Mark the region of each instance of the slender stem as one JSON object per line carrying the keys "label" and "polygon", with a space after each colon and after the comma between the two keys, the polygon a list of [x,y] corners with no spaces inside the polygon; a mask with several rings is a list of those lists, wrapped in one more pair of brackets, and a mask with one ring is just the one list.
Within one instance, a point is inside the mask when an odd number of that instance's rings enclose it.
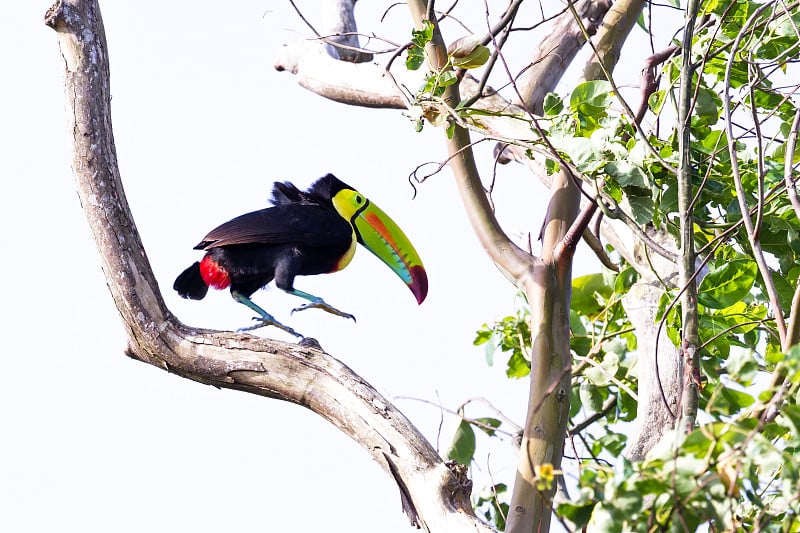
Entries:
{"label": "slender stem", "polygon": [[765,258],[758,236],[758,231],[750,215],[750,210],[747,204],[747,196],[744,189],[738,164],[736,149],[736,143],[733,133],[732,109],[730,93],[730,79],[733,64],[740,42],[763,11],[773,6],[771,1],[757,8],[743,26],[733,43],[726,67],[724,80],[725,90],[722,95],[731,165],[732,175],[742,216],[749,242],[771,304],[781,344],[785,344],[786,336],[786,326],[783,312],[771,272]]}
{"label": "slender stem", "polygon": [[694,224],[691,206],[693,196],[692,179],[694,174],[691,157],[690,142],[690,130],[692,106],[694,97],[693,82],[695,71],[691,53],[695,22],[699,6],[699,0],[690,0],[687,6],[685,18],[686,22],[682,44],[683,48],[680,78],[678,132],[680,162],[678,169],[678,201],[681,242],[679,265],[679,282],[683,290],[681,297],[682,325],[682,341],[681,350],[683,366],[683,389],[681,395],[681,426],[684,431],[691,431],[696,421],[698,403],[699,373],[699,329],[696,276],[695,268],[696,254],[694,246]]}
{"label": "slender stem", "polygon": [[800,129],[800,108],[798,108],[794,117],[785,146],[784,167],[784,182],[787,194],[796,216],[800,220],[800,199],[799,201],[795,182],[793,178],[794,158],[794,154],[797,144],[797,140]]}
{"label": "slender stem", "polygon": [[[795,114],[785,147],[784,177],[784,181],[790,202],[793,207],[796,216],[800,219],[800,201],[798,198],[795,183],[793,179],[793,168],[794,154],[797,142],[798,132],[800,129],[800,109],[798,109]],[[782,348],[785,351],[800,340],[800,286],[799,284],[793,298],[786,335]]]}

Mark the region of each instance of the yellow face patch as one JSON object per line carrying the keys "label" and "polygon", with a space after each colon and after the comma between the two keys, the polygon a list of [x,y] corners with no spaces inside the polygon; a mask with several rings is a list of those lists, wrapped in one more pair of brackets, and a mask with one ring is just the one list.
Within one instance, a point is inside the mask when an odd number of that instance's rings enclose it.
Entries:
{"label": "yellow face patch", "polygon": [[355,252],[357,241],[355,230],[353,226],[353,219],[369,202],[363,195],[351,189],[343,189],[336,194],[332,199],[333,207],[343,218],[349,222],[353,231],[351,245],[335,266],[334,271],[338,271],[346,267],[351,261]]}
{"label": "yellow face patch", "polygon": [[361,194],[351,189],[343,189],[336,194],[332,199],[333,206],[342,217],[352,223],[352,218],[368,204],[368,200]]}
{"label": "yellow face patch", "polygon": [[355,190],[343,188],[332,199],[332,203],[337,213],[350,223],[353,234],[352,244],[336,264],[337,270],[345,267],[352,259],[356,242],[361,243],[396,273],[411,290],[420,304],[424,300],[428,289],[427,276],[417,253],[406,236],[393,220],[377,206]]}

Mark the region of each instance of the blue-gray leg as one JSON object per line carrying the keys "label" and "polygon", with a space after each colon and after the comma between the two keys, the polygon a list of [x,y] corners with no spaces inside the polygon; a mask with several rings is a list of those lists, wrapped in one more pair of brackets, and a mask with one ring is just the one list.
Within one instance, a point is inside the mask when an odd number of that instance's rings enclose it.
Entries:
{"label": "blue-gray leg", "polygon": [[304,337],[293,329],[281,323],[247,297],[236,291],[232,291],[231,294],[236,301],[246,306],[250,309],[257,313],[259,316],[252,319],[260,322],[255,325],[238,329],[239,332],[251,331],[266,326],[274,326],[279,328],[296,337]]}
{"label": "blue-gray leg", "polygon": [[342,311],[335,308],[326,302],[321,298],[293,288],[286,290],[287,293],[295,295],[305,299],[310,302],[293,309],[292,313],[312,308],[318,308],[338,316],[351,319],[355,322],[356,320],[353,315]]}

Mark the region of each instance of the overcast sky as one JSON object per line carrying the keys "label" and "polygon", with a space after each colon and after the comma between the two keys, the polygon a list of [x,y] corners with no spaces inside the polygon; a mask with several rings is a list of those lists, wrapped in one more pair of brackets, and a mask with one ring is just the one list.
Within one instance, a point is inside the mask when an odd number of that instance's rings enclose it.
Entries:
{"label": "overcast sky", "polygon": [[[5,252],[1,265],[6,336],[0,404],[3,450],[0,454],[0,530],[12,532],[271,531],[410,531],[394,484],[363,450],[312,412],[277,401],[200,385],[124,357],[125,335],[103,277],[70,174],[63,102],[63,64],[54,33],[41,22],[49,1],[8,2],[1,40],[6,72],[0,91],[0,170],[5,188],[0,200]],[[257,303],[299,331],[314,338],[390,398],[440,448],[447,447],[454,420],[426,401],[455,409],[468,398],[485,396],[521,424],[527,398],[527,381],[506,381],[502,364],[488,369],[481,349],[471,346],[476,328],[515,310],[515,290],[490,263],[468,226],[448,171],[438,174],[413,191],[406,178],[419,163],[444,159],[443,133],[428,126],[420,135],[400,112],[346,108],[297,87],[291,75],[271,68],[279,45],[309,35],[288,3],[248,0],[230,3],[142,1],[101,3],[111,60],[114,131],[125,192],[168,306],[180,320],[194,326],[231,330],[248,324],[252,313],[220,291],[200,302],[182,300],[170,289],[177,273],[200,257],[192,248],[212,227],[241,213],[265,207],[274,180],[291,180],[303,187],[330,171],[358,189],[396,220],[418,249],[431,279],[429,297],[421,307],[394,274],[363,249],[346,270],[334,275],[298,279],[295,285],[358,317],[357,323],[314,310],[290,316],[291,308],[302,302],[271,289],[254,294]],[[504,229],[516,238],[539,231],[547,193],[522,168],[511,166],[499,169],[496,199]],[[514,460],[511,448],[502,444],[482,453],[474,467],[477,489],[491,480],[512,483]],[[411,31],[407,11],[398,5],[376,29],[398,31],[398,41]],[[381,6],[363,1],[363,30],[378,22]],[[492,175],[488,142],[478,153],[486,181]],[[581,254],[576,274],[598,271],[597,263]],[[287,338],[267,327],[258,334]],[[638,83],[635,68],[623,83]],[[468,416],[491,415],[474,408]]]}

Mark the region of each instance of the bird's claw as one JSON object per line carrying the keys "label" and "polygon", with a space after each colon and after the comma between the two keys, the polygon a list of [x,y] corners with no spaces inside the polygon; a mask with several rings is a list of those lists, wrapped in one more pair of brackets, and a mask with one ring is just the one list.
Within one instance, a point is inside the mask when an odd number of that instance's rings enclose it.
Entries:
{"label": "bird's claw", "polygon": [[237,332],[248,332],[268,326],[274,326],[296,337],[304,338],[305,337],[290,327],[279,322],[273,318],[259,317],[254,317],[251,319],[260,322],[254,325],[238,329]]}
{"label": "bird's claw", "polygon": [[318,308],[326,311],[329,313],[345,318],[351,319],[356,323],[356,319],[354,315],[344,312],[333,307],[325,302],[309,302],[293,309],[292,313],[309,309],[314,308]]}

